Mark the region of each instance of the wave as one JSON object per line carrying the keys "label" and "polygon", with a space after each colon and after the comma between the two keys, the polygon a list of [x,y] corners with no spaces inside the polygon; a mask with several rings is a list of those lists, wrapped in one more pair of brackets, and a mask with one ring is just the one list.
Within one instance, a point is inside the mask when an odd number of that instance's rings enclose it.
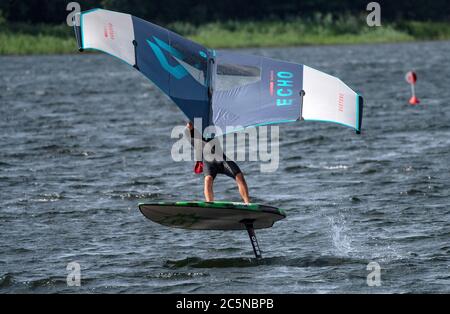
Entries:
{"label": "wave", "polygon": [[198,277],[211,276],[207,273],[203,272],[162,272],[155,275],[148,276],[154,279],[162,279],[175,280],[186,279],[190,279]]}
{"label": "wave", "polygon": [[126,192],[114,191],[110,193],[108,193],[113,199],[130,200],[139,200],[144,199],[153,200],[157,200],[164,196],[164,195],[160,193],[144,192]]}
{"label": "wave", "polygon": [[298,170],[301,170],[309,168],[306,166],[300,165],[296,165],[294,166],[288,166],[284,168],[284,171],[290,172],[294,172]]}
{"label": "wave", "polygon": [[244,257],[226,258],[204,259],[196,257],[189,257],[179,260],[167,260],[163,266],[172,269],[176,269],[188,267],[189,268],[239,268],[264,266],[268,265],[275,266],[302,267],[322,267],[355,264],[362,264],[366,265],[367,261],[361,259],[337,256],[323,256],[315,257],[312,256],[308,257],[297,258],[283,257],[271,257],[259,259]]}
{"label": "wave", "polygon": [[13,286],[15,281],[14,282],[14,278],[12,274],[11,274],[8,273],[1,276],[0,277],[0,289],[3,288],[7,288]]}

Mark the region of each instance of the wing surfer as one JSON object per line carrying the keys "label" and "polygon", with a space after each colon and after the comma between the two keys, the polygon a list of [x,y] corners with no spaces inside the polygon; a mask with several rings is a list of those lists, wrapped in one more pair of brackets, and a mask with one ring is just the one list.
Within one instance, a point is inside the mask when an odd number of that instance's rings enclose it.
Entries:
{"label": "wing surfer", "polygon": [[[223,174],[234,179],[236,181],[240,195],[244,203],[249,204],[250,202],[248,191],[248,187],[245,180],[244,175],[238,166],[234,161],[228,159],[224,153],[223,156],[223,160],[219,161],[220,160],[207,161],[204,157],[202,161],[197,161],[195,167],[195,173],[204,173],[204,194],[206,202],[214,202],[214,197],[213,186],[214,180],[217,174]],[[185,137],[189,139],[193,147],[196,139],[202,139],[202,147],[207,141],[200,135],[195,136],[195,132],[199,132],[194,127],[192,122],[188,122],[185,131]]]}

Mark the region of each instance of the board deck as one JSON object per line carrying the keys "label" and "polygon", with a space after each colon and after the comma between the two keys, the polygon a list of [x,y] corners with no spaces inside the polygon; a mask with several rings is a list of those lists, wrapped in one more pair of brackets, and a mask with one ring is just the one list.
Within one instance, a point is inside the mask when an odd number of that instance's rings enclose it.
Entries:
{"label": "board deck", "polygon": [[170,227],[197,230],[246,230],[246,223],[251,223],[254,229],[271,228],[275,222],[286,217],[284,211],[276,207],[258,204],[248,204],[233,202],[215,201],[217,202],[189,201],[182,201],[180,202],[163,202],[143,203],[139,204],[139,208],[142,214],[147,218],[157,223]]}

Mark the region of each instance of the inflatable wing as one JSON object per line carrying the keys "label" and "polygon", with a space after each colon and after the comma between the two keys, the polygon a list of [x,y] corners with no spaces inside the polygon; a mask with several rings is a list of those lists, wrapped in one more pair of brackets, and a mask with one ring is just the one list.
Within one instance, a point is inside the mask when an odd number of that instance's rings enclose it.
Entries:
{"label": "inflatable wing", "polygon": [[99,9],[79,13],[79,26],[75,26],[75,33],[80,51],[91,49],[102,51],[118,58],[137,69],[169,96],[192,122],[196,117],[202,119],[203,128],[213,125],[221,128],[215,135],[237,131],[247,127],[305,120],[324,121],[337,123],[353,128],[359,134],[361,129],[363,106],[363,98],[337,78],[304,65],[286,62],[258,56],[246,55],[208,49],[166,29],[128,14]]}

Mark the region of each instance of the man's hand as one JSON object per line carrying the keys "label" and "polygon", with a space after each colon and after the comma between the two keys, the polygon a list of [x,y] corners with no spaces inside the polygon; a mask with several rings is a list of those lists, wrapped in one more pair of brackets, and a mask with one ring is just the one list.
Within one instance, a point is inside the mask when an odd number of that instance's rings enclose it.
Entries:
{"label": "man's hand", "polygon": [[188,129],[192,131],[194,127],[192,123],[193,122],[188,122],[186,126]]}

